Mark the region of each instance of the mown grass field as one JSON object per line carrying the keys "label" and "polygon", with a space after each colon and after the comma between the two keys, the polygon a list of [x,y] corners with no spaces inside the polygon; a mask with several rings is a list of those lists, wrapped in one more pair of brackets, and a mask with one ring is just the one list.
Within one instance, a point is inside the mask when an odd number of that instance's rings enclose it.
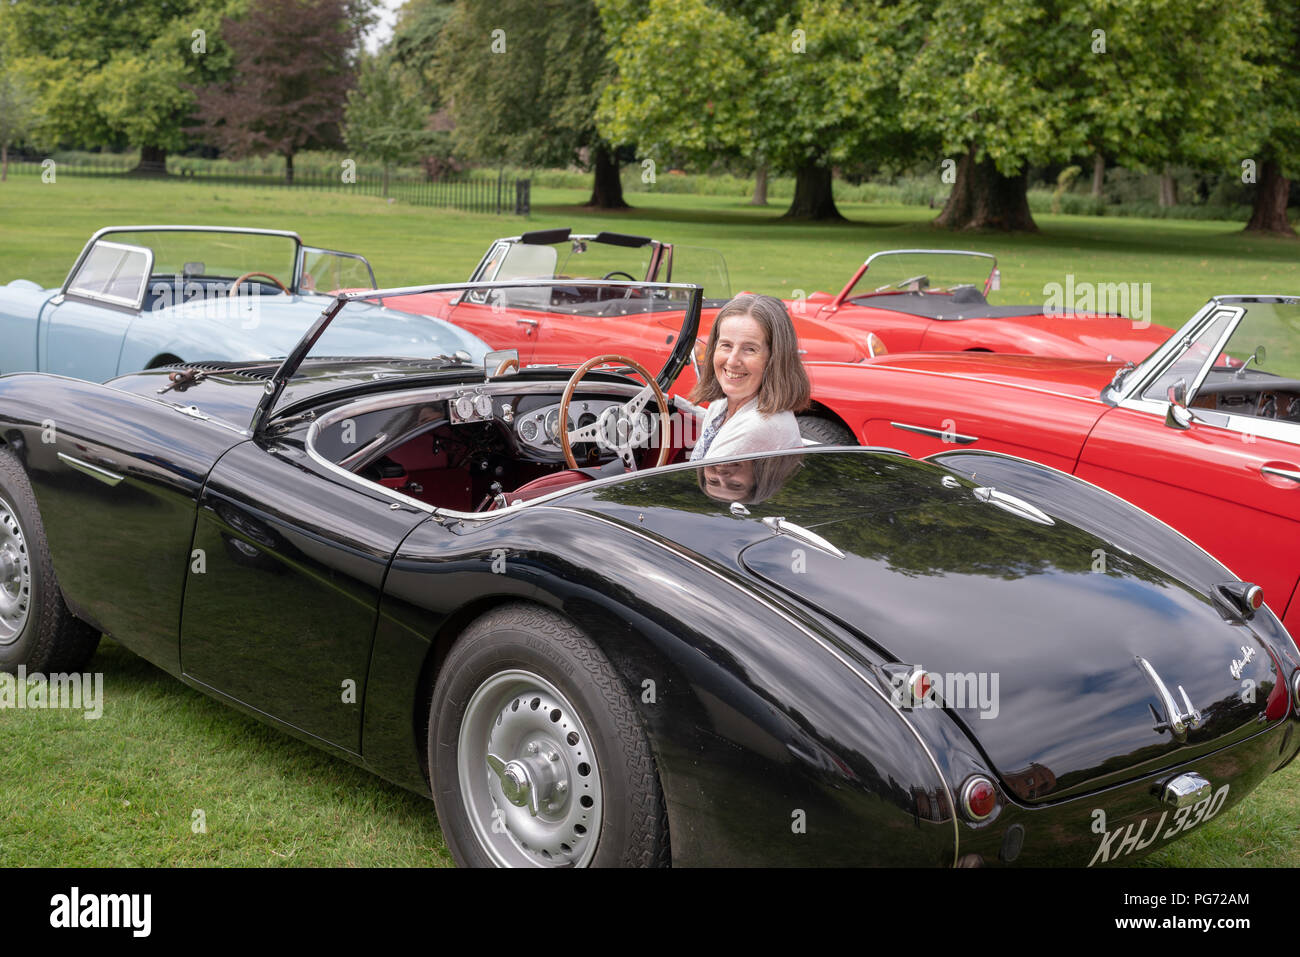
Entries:
{"label": "mown grass field", "polygon": [[[574,206],[586,197],[578,191],[536,189],[530,220],[415,208],[344,194],[64,177],[54,184],[19,176],[0,186],[0,282],[20,277],[57,285],[91,232],[104,225],[181,223],[259,226],[298,230],[307,242],[360,252],[372,260],[381,285],[463,280],[494,237],[563,224],[582,231],[613,229],[717,249],[726,256],[734,288],[789,296],[795,290],[837,290],[868,253],[884,248],[942,246],[992,251],[1000,256],[1004,288],[997,301],[1041,302],[1048,282],[1151,282],[1152,320],[1176,327],[1214,292],[1300,292],[1300,243],[1243,236],[1237,223],[1039,216],[1040,234],[1029,236],[956,236],[932,229],[927,208],[844,204],[848,224],[801,225],[776,222],[783,208],[754,209],[731,197],[637,194],[635,210],[598,215]],[[0,865],[183,866],[210,865],[424,866],[450,864],[431,803],[270,729],[191,690],[107,640],[89,668],[104,673],[104,716],[89,722],[78,712],[0,710]],[[1153,866],[1300,866],[1300,772],[1293,767],[1271,778],[1244,803],[1143,863]],[[206,831],[195,830],[195,811],[201,811]]]}

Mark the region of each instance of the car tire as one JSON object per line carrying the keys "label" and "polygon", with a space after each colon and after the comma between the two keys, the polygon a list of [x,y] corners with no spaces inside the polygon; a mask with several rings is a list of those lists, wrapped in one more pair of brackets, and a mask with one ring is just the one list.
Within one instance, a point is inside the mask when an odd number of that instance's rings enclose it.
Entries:
{"label": "car tire", "polygon": [[531,604],[510,604],[493,609],[468,627],[453,646],[439,672],[430,707],[429,766],[438,819],[452,855],[461,866],[667,866],[669,851],[666,808],[644,725],[619,676],[597,645],[571,622],[549,610]]}
{"label": "car tire", "polygon": [[0,449],[0,671],[14,673],[22,665],[28,674],[72,673],[81,671],[93,655],[101,638],[99,632],[73,616],[66,606],[53,569],[37,504],[23,466],[10,451]]}
{"label": "car tire", "polygon": [[837,422],[817,416],[806,415],[797,417],[800,433],[803,438],[812,440],[819,444],[830,445],[847,445],[851,446],[860,444],[857,439],[848,428]]}

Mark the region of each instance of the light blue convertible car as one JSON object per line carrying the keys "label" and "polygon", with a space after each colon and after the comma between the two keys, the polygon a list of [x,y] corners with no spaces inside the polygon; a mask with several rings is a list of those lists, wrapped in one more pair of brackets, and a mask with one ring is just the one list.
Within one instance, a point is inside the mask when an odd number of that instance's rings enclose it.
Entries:
{"label": "light blue convertible car", "polygon": [[[96,381],[178,362],[256,360],[285,356],[331,300],[325,293],[342,288],[375,288],[374,274],[367,260],[355,254],[304,246],[298,234],[282,231],[229,227],[159,226],[116,226],[99,230],[86,244],[61,287],[46,289],[23,279],[0,285],[0,374],[36,370]],[[316,351],[341,356],[386,354],[395,357],[426,357],[466,352],[470,361],[480,363],[489,347],[475,336],[443,320],[370,306],[354,317],[345,329],[331,329]]]}

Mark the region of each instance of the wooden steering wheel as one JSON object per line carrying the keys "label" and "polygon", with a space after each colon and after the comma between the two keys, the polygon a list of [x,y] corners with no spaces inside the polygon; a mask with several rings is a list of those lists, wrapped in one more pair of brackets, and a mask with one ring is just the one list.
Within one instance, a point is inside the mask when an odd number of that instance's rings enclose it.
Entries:
{"label": "wooden steering wheel", "polygon": [[519,362],[517,358],[505,358],[498,366],[491,376],[496,377],[501,375],[506,371],[511,368],[518,371],[520,367]]}
{"label": "wooden steering wheel", "polygon": [[[559,409],[561,443],[567,464],[572,470],[579,467],[571,449],[574,442],[595,442],[600,448],[617,452],[627,468],[633,471],[637,469],[634,449],[648,441],[651,433],[641,425],[641,415],[650,398],[654,397],[660,410],[660,446],[658,460],[654,467],[664,466],[671,452],[671,427],[668,402],[654,377],[638,362],[622,355],[606,354],[589,359],[573,372],[563,393]],[[631,367],[646,381],[646,385],[624,404],[607,408],[596,422],[569,432],[566,428],[570,403],[578,384],[593,367],[607,363],[617,363]]]}
{"label": "wooden steering wheel", "polygon": [[230,288],[228,296],[233,298],[241,284],[246,280],[255,277],[265,278],[271,280],[285,295],[290,294],[288,288],[274,276],[264,272],[250,271],[237,278]]}

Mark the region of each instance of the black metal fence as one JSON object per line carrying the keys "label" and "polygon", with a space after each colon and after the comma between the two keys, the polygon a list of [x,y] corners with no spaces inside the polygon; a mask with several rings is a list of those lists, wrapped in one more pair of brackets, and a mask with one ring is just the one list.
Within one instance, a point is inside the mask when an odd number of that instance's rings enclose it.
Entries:
{"label": "black metal fence", "polygon": [[[389,175],[387,183],[382,172],[350,168],[341,163],[338,172],[326,173],[318,169],[296,169],[292,183],[287,182],[282,172],[262,172],[207,162],[190,166],[182,161],[165,177],[158,177],[158,181],[199,182],[240,187],[325,191],[380,197],[413,205],[481,213],[529,215],[531,202],[531,181],[498,174],[495,178],[462,176],[433,180],[399,171]],[[38,176],[49,182],[56,182],[59,176],[119,178],[130,173],[135,164],[134,158],[101,157],[67,160],[23,156],[9,158],[9,176]]]}

